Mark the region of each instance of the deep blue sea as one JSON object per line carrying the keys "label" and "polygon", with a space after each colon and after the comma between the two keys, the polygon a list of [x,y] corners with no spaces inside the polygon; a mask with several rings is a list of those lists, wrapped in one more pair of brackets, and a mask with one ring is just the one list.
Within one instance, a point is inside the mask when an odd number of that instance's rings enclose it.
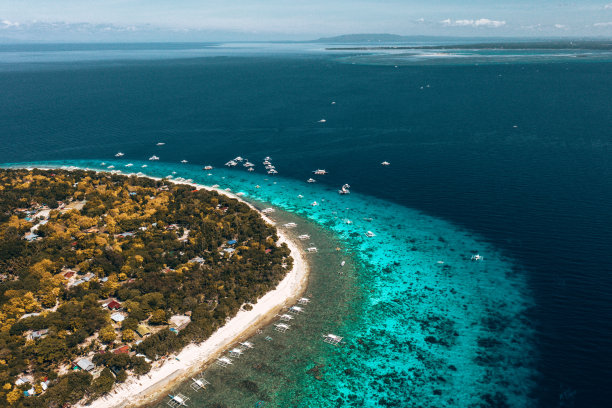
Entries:
{"label": "deep blue sea", "polygon": [[[243,192],[248,199],[270,203],[324,227],[350,248],[359,272],[359,316],[337,327],[355,351],[333,357],[336,363],[357,371],[350,379],[331,373],[327,389],[302,402],[276,406],[345,406],[381,406],[390,400],[398,406],[499,406],[608,407],[612,397],[612,104],[612,57],[591,51],[498,53],[475,52],[450,55],[325,51],[322,44],[192,44],[168,46],[0,46],[0,163],[50,163],[139,172],[157,176],[174,175]],[[222,164],[239,155],[257,164],[252,174]],[[263,171],[262,159],[270,155],[279,173],[274,179]],[[316,168],[324,168],[330,173],[307,185]],[[339,196],[337,191],[345,182],[351,185],[351,195]],[[361,347],[357,339],[377,339],[376,347]],[[486,258],[478,263],[469,259],[477,252]],[[200,167],[214,165],[211,177]],[[159,163],[147,161],[152,154],[160,157]],[[369,239],[363,233],[369,230],[377,235]]]}

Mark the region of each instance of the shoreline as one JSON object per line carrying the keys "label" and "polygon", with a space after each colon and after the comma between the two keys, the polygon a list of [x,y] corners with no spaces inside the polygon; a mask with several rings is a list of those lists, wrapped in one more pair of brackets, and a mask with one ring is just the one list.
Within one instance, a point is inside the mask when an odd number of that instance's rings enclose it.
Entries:
{"label": "shoreline", "polygon": [[[224,325],[215,331],[207,340],[198,344],[192,343],[186,346],[177,355],[170,355],[167,359],[155,361],[150,372],[140,377],[130,376],[124,383],[115,385],[110,393],[95,400],[89,406],[80,402],[74,407],[109,408],[134,408],[153,403],[164,397],[172,387],[201,371],[234,344],[250,337],[260,328],[270,323],[280,310],[294,303],[305,291],[308,283],[309,267],[298,247],[276,224],[253,205],[235,194],[221,189],[195,183],[178,181],[167,179],[170,183],[189,185],[195,188],[213,191],[244,203],[257,213],[267,223],[276,227],[278,238],[278,244],[286,243],[293,259],[293,267],[276,287],[257,300],[250,311],[241,310]],[[30,170],[35,168],[49,170],[55,169],[68,170],[77,169],[77,167],[22,167]],[[162,178],[132,173],[121,173],[121,175],[143,177],[156,180],[162,180]],[[100,170],[85,168],[78,169],[95,171],[99,173],[112,173]]]}

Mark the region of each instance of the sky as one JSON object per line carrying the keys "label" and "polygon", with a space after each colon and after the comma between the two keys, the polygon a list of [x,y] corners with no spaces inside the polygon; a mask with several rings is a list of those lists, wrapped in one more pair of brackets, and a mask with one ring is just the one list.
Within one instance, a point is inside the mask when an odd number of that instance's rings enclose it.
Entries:
{"label": "sky", "polygon": [[592,0],[570,1],[548,0],[349,0],[189,0],[0,0],[0,40],[52,41],[139,40],[163,41],[167,40],[206,41],[241,40],[305,40],[351,33],[387,33],[403,35],[500,37],[612,37],[612,0]]}

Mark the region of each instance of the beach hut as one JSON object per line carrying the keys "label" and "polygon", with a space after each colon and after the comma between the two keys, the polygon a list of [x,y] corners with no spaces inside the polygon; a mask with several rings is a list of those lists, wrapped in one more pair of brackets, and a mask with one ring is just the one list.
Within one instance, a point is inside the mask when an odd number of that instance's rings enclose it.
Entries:
{"label": "beach hut", "polygon": [[327,344],[338,345],[343,339],[344,338],[333,334],[326,334],[328,335],[324,335],[324,342],[329,343]]}
{"label": "beach hut", "polygon": [[144,337],[151,334],[151,330],[146,326],[142,325],[140,325],[136,328],[136,332],[140,337]]}

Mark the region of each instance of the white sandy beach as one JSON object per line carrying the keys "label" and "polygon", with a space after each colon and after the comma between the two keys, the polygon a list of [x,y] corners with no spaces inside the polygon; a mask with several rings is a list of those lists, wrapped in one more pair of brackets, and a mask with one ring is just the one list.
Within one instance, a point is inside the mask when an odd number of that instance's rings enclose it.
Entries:
{"label": "white sandy beach", "polygon": [[[134,407],[156,400],[166,395],[171,387],[201,371],[204,366],[210,363],[234,344],[249,337],[260,327],[266,324],[283,308],[293,304],[306,288],[309,269],[297,245],[278,229],[279,243],[286,243],[291,251],[291,255],[294,261],[292,269],[275,289],[260,298],[250,311],[241,311],[203,343],[187,345],[181,352],[166,359],[154,362],[152,370],[148,374],[137,378],[132,376],[124,383],[114,387],[108,395],[98,399],[88,406],[93,408]],[[230,197],[235,198],[255,209],[254,207],[237,196],[224,190],[196,184],[175,182],[181,184],[188,184],[200,189],[213,190]],[[262,218],[270,224],[274,224],[270,219],[261,214]],[[78,403],[78,407],[86,406]]]}

